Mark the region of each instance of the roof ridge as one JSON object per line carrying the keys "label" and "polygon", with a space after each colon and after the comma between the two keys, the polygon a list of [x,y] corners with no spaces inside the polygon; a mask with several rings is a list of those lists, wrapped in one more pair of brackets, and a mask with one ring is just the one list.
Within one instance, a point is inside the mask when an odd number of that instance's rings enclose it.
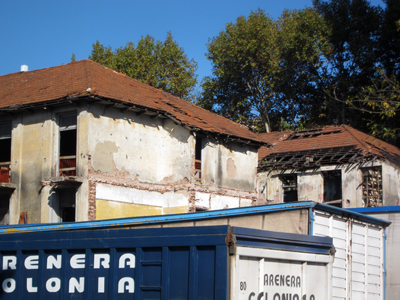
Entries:
{"label": "roof ridge", "polygon": [[[365,148],[367,148],[363,150],[365,150],[369,152],[370,152],[372,147],[371,147],[368,145],[363,141],[358,138],[348,129],[346,124],[342,124],[341,126],[355,139]],[[353,129],[355,128],[350,127]]]}

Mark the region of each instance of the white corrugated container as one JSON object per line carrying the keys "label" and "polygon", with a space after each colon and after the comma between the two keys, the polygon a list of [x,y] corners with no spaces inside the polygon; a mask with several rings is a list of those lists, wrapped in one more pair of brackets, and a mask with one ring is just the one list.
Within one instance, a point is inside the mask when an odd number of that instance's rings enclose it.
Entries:
{"label": "white corrugated container", "polygon": [[[382,219],[393,223],[386,229],[385,264],[386,274],[385,283],[385,295],[388,300],[400,298],[400,282],[399,278],[400,274],[400,259],[398,259],[398,255],[400,244],[400,206],[388,206],[384,207],[376,207],[356,208],[350,210]],[[377,257],[375,257],[374,263],[377,264]]]}
{"label": "white corrugated container", "polygon": [[342,216],[319,210],[314,210],[313,232],[315,236],[329,236],[333,238],[333,243],[336,250],[335,257],[332,268],[332,300],[359,299],[384,299],[384,227],[366,222],[356,220],[350,216]]}

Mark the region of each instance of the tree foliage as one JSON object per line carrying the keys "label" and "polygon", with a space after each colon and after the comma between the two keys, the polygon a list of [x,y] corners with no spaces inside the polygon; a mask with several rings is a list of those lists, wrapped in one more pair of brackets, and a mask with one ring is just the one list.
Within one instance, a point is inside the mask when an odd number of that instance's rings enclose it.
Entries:
{"label": "tree foliage", "polygon": [[224,116],[237,121],[245,121],[258,117],[265,126],[265,130],[276,129],[281,121],[295,122],[312,108],[312,99],[317,92],[318,70],[322,64],[323,55],[329,52],[329,45],[326,39],[329,30],[322,18],[314,9],[309,8],[304,10],[284,11],[281,17],[276,21],[267,16],[264,11],[260,10],[251,13],[248,18],[242,16],[236,19],[236,23],[228,23],[224,31],[209,41],[207,57],[213,64],[213,75],[205,78],[202,84],[203,94],[198,103],[203,107],[214,110]]}
{"label": "tree foliage", "polygon": [[[357,117],[361,114],[355,112],[345,103],[350,99],[360,93],[363,87],[372,83],[372,80],[375,76],[375,68],[378,56],[379,42],[379,34],[381,13],[379,8],[372,7],[367,0],[334,0],[326,1],[314,0],[314,6],[324,18],[331,29],[331,31],[328,37],[333,49],[331,53],[327,58],[326,67],[322,76],[325,78],[324,89],[329,96],[323,109],[320,116],[324,116],[316,122],[331,123],[333,122],[350,124],[357,127],[361,120]],[[332,101],[333,98],[340,101]]]}
{"label": "tree foliage", "polygon": [[132,42],[128,42],[125,47],[118,48],[113,51],[111,47],[105,47],[98,41],[94,44],[91,54],[88,58],[116,71],[123,73],[142,82],[163,90],[174,95],[184,99],[190,100],[197,81],[195,73],[197,69],[197,63],[193,60],[189,60],[183,50],[174,40],[169,31],[165,41],[155,41],[154,38],[148,35],[140,39],[136,47]]}
{"label": "tree foliage", "polygon": [[[333,52],[328,58],[329,67],[327,68],[324,76],[327,80],[324,90],[328,96],[328,109],[332,111],[333,118],[340,115],[339,122],[348,124],[393,143],[400,142],[399,133],[400,121],[396,116],[399,106],[399,102],[400,48],[400,35],[398,24],[400,17],[400,2],[396,0],[386,0],[384,9],[372,6],[367,0],[332,0],[328,1],[314,1],[314,5],[328,23],[332,30],[329,39],[333,48]],[[332,118],[327,117],[327,122],[331,122]]]}

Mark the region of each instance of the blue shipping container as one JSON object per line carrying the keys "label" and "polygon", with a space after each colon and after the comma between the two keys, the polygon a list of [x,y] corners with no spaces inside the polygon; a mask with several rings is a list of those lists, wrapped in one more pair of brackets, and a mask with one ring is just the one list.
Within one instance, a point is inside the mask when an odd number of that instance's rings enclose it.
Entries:
{"label": "blue shipping container", "polygon": [[0,239],[0,299],[138,299],[230,299],[230,257],[238,246],[245,247],[262,248],[330,255],[332,248],[332,239],[327,237],[319,237],[226,226],[212,226],[208,227],[187,227],[144,229],[118,229],[74,231],[57,231],[2,235]]}

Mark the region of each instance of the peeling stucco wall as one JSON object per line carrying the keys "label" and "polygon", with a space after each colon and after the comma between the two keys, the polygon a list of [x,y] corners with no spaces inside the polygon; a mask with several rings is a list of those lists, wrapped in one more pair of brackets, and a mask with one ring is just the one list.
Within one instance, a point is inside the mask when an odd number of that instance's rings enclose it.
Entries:
{"label": "peeling stucco wall", "polygon": [[202,182],[207,185],[249,191],[255,191],[256,187],[256,173],[258,154],[256,149],[246,145],[241,145],[237,143],[229,143],[229,145],[225,145],[209,139],[205,139],[204,146],[202,152]]}
{"label": "peeling stucco wall", "polygon": [[400,193],[399,176],[400,168],[397,168],[387,163],[382,163],[382,174],[383,196],[383,206],[390,206],[399,205]]}
{"label": "peeling stucco wall", "polygon": [[302,173],[297,176],[298,198],[299,201],[307,201],[312,200],[318,202],[323,202],[323,184],[324,184],[322,176],[320,172],[316,173]]}
{"label": "peeling stucco wall", "polygon": [[191,137],[190,131],[180,126],[174,124],[171,120],[156,118],[124,112],[114,109],[109,109],[104,113],[102,107],[92,106],[91,113],[89,135],[89,153],[92,158],[92,166],[96,172],[107,173],[111,174],[115,170],[123,174],[128,178],[133,179],[138,178],[141,182],[152,183],[160,183],[164,181],[175,182],[190,178],[190,170],[192,155],[188,142]]}

